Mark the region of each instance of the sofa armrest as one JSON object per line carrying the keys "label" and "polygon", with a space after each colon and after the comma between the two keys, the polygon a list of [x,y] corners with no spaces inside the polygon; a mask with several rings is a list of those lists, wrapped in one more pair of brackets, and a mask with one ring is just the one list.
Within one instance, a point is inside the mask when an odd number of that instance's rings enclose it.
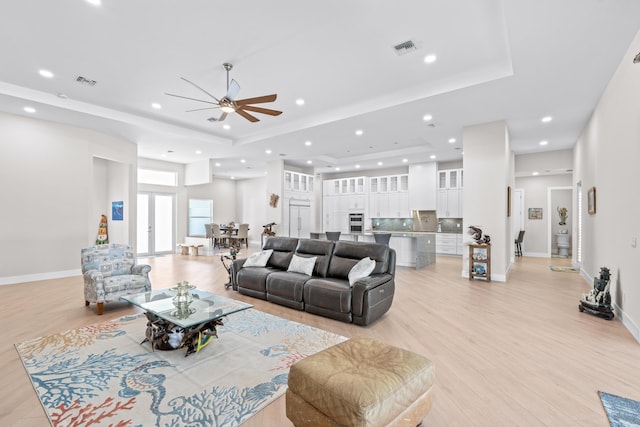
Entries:
{"label": "sofa armrest", "polygon": [[354,283],[352,291],[354,295],[358,293],[362,294],[366,291],[377,287],[392,280],[393,280],[393,275],[386,273],[381,273],[368,276],[360,279]]}
{"label": "sofa armrest", "polygon": [[237,259],[232,262],[230,266],[230,272],[232,288],[233,290],[237,290],[238,288],[237,277],[237,273],[243,266],[246,260],[246,258],[242,258],[244,259]]}
{"label": "sofa armrest", "polygon": [[97,270],[87,270],[83,275],[85,283],[91,283],[93,284],[102,282],[104,279],[103,274]]}
{"label": "sofa armrest", "polygon": [[356,316],[364,316],[369,311],[369,307],[372,299],[378,299],[382,296],[376,294],[385,294],[384,298],[392,297],[394,288],[394,276],[387,273],[382,273],[369,276],[358,280],[352,287],[352,313]]}
{"label": "sofa armrest", "polygon": [[146,277],[151,270],[151,266],[150,265],[138,264],[131,267],[131,273],[137,275],[142,275]]}

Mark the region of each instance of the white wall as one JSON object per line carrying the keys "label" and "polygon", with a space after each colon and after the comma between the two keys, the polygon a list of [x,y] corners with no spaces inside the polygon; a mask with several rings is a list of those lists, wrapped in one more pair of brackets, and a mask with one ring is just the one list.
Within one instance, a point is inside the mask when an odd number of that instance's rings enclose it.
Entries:
{"label": "white wall", "polygon": [[[94,216],[94,203],[106,203],[107,195],[101,200],[94,188],[94,156],[127,165],[134,169],[137,162],[137,149],[133,143],[86,129],[8,114],[0,113],[0,198],[3,206],[0,210],[0,284],[13,283],[79,274],[80,265],[79,258],[80,249],[94,243],[97,233],[99,219]],[[128,184],[122,197],[135,198],[135,187]],[[129,243],[135,241],[134,226],[127,231]],[[103,189],[106,182],[100,182]]]}
{"label": "white wall", "polygon": [[[640,342],[640,271],[638,267],[640,260],[640,246],[632,247],[632,239],[640,239],[640,208],[638,164],[640,160],[640,97],[640,64],[633,64],[632,60],[640,50],[640,31],[636,36],[603,94],[592,116],[576,144],[574,160],[574,189],[577,182],[582,182],[583,197],[585,201],[583,211],[584,224],[583,231],[583,272],[589,279],[599,273],[600,267],[607,266],[612,274],[611,292],[614,302],[618,306],[624,323]],[[586,194],[590,187],[596,187],[596,215],[587,215]]]}
{"label": "white wall", "polygon": [[240,214],[238,220],[242,223],[248,223],[250,227],[249,236],[250,243],[261,246],[261,235],[263,231],[262,225],[273,222],[277,212],[280,208],[280,201],[277,208],[273,208],[269,206],[269,194],[267,191],[267,178],[260,178],[241,180],[236,183],[237,194],[236,203],[236,209]]}

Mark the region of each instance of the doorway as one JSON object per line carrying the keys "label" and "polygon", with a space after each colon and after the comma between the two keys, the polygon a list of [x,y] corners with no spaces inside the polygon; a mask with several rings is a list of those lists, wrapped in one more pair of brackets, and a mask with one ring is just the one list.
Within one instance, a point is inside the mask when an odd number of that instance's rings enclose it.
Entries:
{"label": "doorway", "polygon": [[137,256],[150,256],[162,254],[173,253],[175,249],[175,195],[162,193],[138,193],[137,198]]}
{"label": "doorway", "polygon": [[[547,216],[549,237],[548,235],[548,245],[547,249],[548,257],[557,257],[570,258],[573,254],[572,236],[574,216],[572,211],[573,205],[573,188],[569,186],[564,187],[548,187],[548,209],[549,215]],[[569,244],[563,243],[564,253],[558,248],[558,240],[562,238],[569,240]],[[566,219],[562,220],[560,216],[560,209],[566,209]]]}

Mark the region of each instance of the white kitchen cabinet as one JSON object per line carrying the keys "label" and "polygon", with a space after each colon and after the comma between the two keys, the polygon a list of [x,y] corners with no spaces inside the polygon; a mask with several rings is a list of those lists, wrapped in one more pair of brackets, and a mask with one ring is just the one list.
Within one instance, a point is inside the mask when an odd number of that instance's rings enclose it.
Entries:
{"label": "white kitchen cabinet", "polygon": [[462,209],[462,190],[458,189],[449,189],[447,190],[439,190],[438,195],[437,214],[438,218],[463,218]]}
{"label": "white kitchen cabinet", "polygon": [[462,238],[462,234],[450,233],[436,233],[436,253],[440,254],[449,255],[462,255],[463,248]]}
{"label": "white kitchen cabinet", "polygon": [[438,170],[438,189],[455,189],[463,187],[463,173],[462,169],[449,169],[445,170]]}
{"label": "white kitchen cabinet", "polygon": [[355,194],[357,195],[352,195],[347,197],[348,211],[364,211],[366,208],[366,196],[363,194]]}
{"label": "white kitchen cabinet", "polygon": [[[308,194],[313,193],[313,188],[314,176],[306,174],[288,171],[284,171],[284,188],[285,192],[294,197],[294,194],[298,194],[303,193]],[[323,193],[328,189],[323,186]]]}

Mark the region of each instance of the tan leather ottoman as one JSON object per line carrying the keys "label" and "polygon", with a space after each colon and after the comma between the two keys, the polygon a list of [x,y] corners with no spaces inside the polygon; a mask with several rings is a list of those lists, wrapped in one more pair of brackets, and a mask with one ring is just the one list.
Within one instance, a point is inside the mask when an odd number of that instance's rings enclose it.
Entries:
{"label": "tan leather ottoman", "polygon": [[297,362],[290,368],[286,398],[286,414],[296,427],[309,426],[418,426],[431,409],[433,384],[435,376],[434,368],[430,360],[418,354],[392,346],[370,338],[354,338],[324,350]]}

